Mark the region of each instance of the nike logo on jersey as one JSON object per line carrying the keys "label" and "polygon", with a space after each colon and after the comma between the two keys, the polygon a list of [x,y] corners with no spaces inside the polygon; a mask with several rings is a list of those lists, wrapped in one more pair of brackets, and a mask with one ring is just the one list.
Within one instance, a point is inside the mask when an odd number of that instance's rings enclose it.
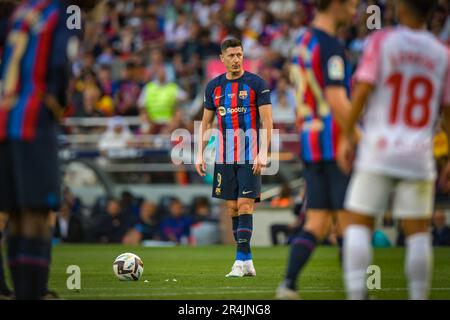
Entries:
{"label": "nike logo on jersey", "polygon": [[215,99],[219,99],[223,97],[223,95],[219,96],[215,96]]}
{"label": "nike logo on jersey", "polygon": [[261,94],[267,93],[271,91],[268,89],[263,91],[262,90]]}

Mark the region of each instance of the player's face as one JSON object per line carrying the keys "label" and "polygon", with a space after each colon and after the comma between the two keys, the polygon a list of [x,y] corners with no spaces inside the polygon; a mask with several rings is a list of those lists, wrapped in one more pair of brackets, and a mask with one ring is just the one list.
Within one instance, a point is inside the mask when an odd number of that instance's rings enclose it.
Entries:
{"label": "player's face", "polygon": [[241,47],[230,47],[225,50],[220,56],[221,60],[224,64],[227,70],[227,72],[231,73],[236,74],[241,72],[243,67],[243,51]]}

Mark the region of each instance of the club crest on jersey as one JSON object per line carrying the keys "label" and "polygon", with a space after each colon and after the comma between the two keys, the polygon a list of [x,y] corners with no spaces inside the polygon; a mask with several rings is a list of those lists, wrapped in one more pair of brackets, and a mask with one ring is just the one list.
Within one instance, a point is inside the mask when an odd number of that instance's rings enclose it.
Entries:
{"label": "club crest on jersey", "polygon": [[343,80],[345,77],[345,66],[344,61],[341,56],[335,55],[330,58],[328,62],[328,70],[329,78],[332,80]]}
{"label": "club crest on jersey", "polygon": [[225,107],[221,106],[218,108],[218,112],[220,116],[224,116],[226,115],[226,111]]}
{"label": "club crest on jersey", "polygon": [[221,186],[222,180],[222,176],[219,172],[217,175],[217,187],[219,187],[215,190],[219,189],[219,191]]}
{"label": "club crest on jersey", "polygon": [[221,188],[217,187],[215,190],[215,193],[218,197],[221,193]]}
{"label": "club crest on jersey", "polygon": [[243,100],[245,100],[247,98],[248,94],[246,90],[241,90],[243,91],[239,91],[239,98]]}

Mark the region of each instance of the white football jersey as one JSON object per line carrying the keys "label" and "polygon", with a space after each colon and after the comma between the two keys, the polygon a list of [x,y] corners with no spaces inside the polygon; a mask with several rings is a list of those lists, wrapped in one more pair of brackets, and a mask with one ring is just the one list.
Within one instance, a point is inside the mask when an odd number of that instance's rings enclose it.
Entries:
{"label": "white football jersey", "polygon": [[374,33],[370,38],[355,76],[355,81],[373,84],[375,88],[368,100],[363,119],[363,136],[359,145],[355,168],[400,178],[428,180],[434,179],[436,175],[433,154],[433,136],[442,105],[450,105],[450,58],[449,49],[442,44],[429,32],[414,30],[402,26],[380,30]]}

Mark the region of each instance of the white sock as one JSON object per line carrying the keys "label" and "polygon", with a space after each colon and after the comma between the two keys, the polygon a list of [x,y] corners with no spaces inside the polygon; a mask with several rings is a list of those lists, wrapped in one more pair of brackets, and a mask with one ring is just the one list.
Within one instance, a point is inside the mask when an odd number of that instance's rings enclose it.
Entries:
{"label": "white sock", "polygon": [[361,300],[366,298],[367,288],[366,282],[367,274],[367,268],[370,264],[372,260],[371,231],[366,226],[358,225],[350,225],[346,230],[344,236],[343,254],[344,256],[344,276],[347,295],[347,299],[352,300]]}
{"label": "white sock", "polygon": [[247,260],[243,263],[246,263],[244,264],[250,267],[254,267],[252,259],[248,260]]}
{"label": "white sock", "polygon": [[431,238],[430,233],[418,233],[408,237],[406,240],[407,249],[405,263],[405,271],[409,285],[409,298],[412,300],[426,300],[428,297],[433,265],[433,256]]}

